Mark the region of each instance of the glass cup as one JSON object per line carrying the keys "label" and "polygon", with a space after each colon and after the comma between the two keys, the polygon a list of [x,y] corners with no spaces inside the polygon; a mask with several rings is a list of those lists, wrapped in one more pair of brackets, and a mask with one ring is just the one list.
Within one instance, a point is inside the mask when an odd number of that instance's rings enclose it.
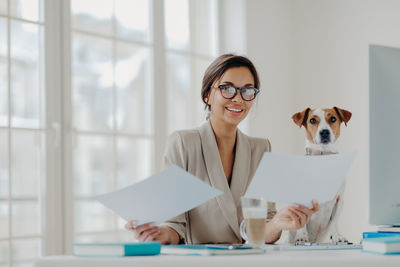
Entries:
{"label": "glass cup", "polygon": [[242,207],[243,220],[240,225],[240,231],[241,237],[245,240],[247,244],[253,247],[260,247],[264,246],[265,242],[265,223],[267,216],[268,209],[267,206],[267,201],[261,198],[258,199],[241,197],[241,201]]}

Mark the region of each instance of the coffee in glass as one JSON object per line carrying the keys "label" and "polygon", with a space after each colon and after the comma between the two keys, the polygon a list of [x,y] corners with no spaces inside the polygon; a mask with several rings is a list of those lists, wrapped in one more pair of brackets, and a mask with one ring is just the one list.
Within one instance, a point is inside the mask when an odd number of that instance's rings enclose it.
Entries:
{"label": "coffee in glass", "polygon": [[243,220],[240,226],[240,231],[242,238],[246,240],[246,244],[256,247],[264,246],[265,240],[265,223],[267,216],[267,201],[261,198],[259,199],[241,197]]}

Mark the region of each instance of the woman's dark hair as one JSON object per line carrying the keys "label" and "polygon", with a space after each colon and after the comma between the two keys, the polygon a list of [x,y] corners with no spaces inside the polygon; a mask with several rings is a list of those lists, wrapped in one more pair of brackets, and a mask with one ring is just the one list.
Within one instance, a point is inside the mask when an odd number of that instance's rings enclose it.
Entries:
{"label": "woman's dark hair", "polygon": [[233,67],[247,67],[253,75],[254,81],[254,87],[259,89],[260,83],[259,79],[258,74],[255,67],[251,61],[247,58],[243,56],[240,56],[232,54],[224,54],[215,59],[209,66],[206,70],[203,78],[201,91],[202,99],[205,104],[205,109],[211,110],[205,99],[208,97],[211,90],[211,87],[215,81],[219,79],[227,70]]}

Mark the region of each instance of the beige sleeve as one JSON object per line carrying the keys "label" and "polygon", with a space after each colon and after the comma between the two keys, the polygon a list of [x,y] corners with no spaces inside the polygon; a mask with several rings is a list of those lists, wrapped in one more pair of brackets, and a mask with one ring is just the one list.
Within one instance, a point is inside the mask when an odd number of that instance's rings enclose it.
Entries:
{"label": "beige sleeve", "polygon": [[[178,132],[174,132],[168,139],[164,156],[162,164],[163,169],[164,169],[171,165],[175,165],[182,168],[186,171],[186,159],[185,152],[181,136]],[[186,220],[186,212],[161,224],[163,226],[167,226],[171,228],[177,232],[180,238],[180,243],[186,243],[187,238],[186,237],[186,227],[187,223]]]}

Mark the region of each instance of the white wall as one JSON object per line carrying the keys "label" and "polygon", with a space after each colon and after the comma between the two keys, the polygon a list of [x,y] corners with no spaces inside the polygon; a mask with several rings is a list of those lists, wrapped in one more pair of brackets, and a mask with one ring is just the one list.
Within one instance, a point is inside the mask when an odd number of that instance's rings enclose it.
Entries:
{"label": "white wall", "polygon": [[288,153],[292,151],[293,144],[292,125],[289,120],[293,111],[294,100],[293,87],[294,74],[293,71],[293,39],[291,14],[292,10],[291,0],[281,0],[255,1],[251,0],[246,2],[247,55],[252,59],[259,73],[261,84],[261,92],[252,111],[249,115],[249,131],[253,136],[268,137],[272,144],[272,150],[276,152]]}
{"label": "white wall", "polygon": [[[245,11],[246,5],[246,0],[219,0],[218,3],[218,10],[219,20],[218,35],[219,39],[218,52],[219,55],[227,53],[233,53],[239,55],[246,55],[246,47],[247,43],[246,40],[247,36],[246,32],[246,15]],[[242,122],[240,123],[239,127],[244,133],[249,134],[249,119],[247,118]]]}
{"label": "white wall", "polygon": [[256,117],[249,122],[250,135],[269,137],[272,142],[273,151],[277,152],[304,153],[304,132],[292,123],[290,116],[308,106],[315,107],[330,107],[335,105],[349,110],[354,114],[347,127],[343,126],[338,151],[358,151],[357,157],[347,178],[345,197],[345,205],[339,224],[340,231],[352,241],[359,241],[362,232],[373,229],[368,223],[368,154],[369,150],[368,141],[368,80],[368,45],[372,43],[400,47],[400,15],[400,0],[271,0],[267,1],[249,0],[246,4],[247,53],[254,60],[261,74],[262,89],[268,92],[259,99]]}

